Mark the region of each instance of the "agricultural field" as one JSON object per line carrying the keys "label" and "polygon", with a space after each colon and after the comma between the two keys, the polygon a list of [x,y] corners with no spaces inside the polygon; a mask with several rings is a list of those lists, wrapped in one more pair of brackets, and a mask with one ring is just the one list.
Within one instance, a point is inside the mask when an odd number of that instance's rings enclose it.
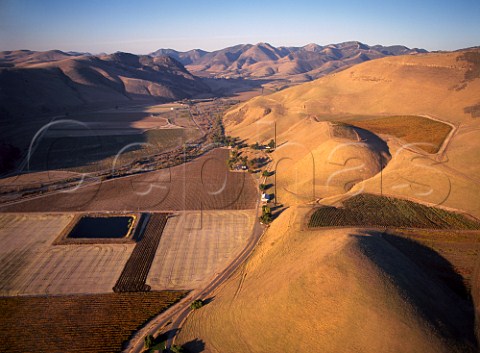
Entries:
{"label": "agricultural field", "polygon": [[[115,292],[141,292],[155,290],[197,288],[225,268],[245,247],[252,233],[256,218],[256,209],[233,211],[183,211],[172,214],[158,213],[143,215],[130,239],[82,238],[65,238],[82,218],[78,215],[64,214],[45,215],[37,214],[0,214],[0,241],[3,245],[0,251],[0,296],[96,294]],[[118,214],[113,214],[113,219],[118,218]]]}
{"label": "agricultural field", "polygon": [[413,230],[400,230],[389,230],[383,233],[382,237],[423,268],[427,269],[431,274],[442,280],[456,293],[465,298],[472,288],[475,270],[480,253],[480,232],[462,231],[417,229]]}
{"label": "agricultural field", "polygon": [[[17,136],[16,143],[21,143],[20,150],[25,156],[24,171],[30,172],[49,170],[60,170],[73,172],[92,173],[127,165],[144,158],[178,148],[187,143],[204,143],[202,139],[214,126],[214,122],[218,117],[231,103],[223,100],[184,104],[177,103],[148,106],[136,106],[79,113],[74,112],[41,120],[43,125],[22,126],[23,130],[18,135],[28,132],[27,136]],[[32,147],[28,164],[26,160],[30,143]],[[16,135],[13,127],[11,135]]]}
{"label": "agricultural field", "polygon": [[29,145],[35,141],[30,166],[25,163],[20,163],[23,170],[27,172],[60,169],[72,171],[91,172],[112,167],[113,158],[121,149],[129,144],[142,144],[125,151],[122,162],[126,163],[162,150],[178,146],[179,139],[183,142],[195,140],[203,134],[199,127],[191,118],[189,106],[182,104],[163,104],[151,106],[144,105],[86,112],[66,112],[60,115],[52,116],[40,116],[19,125],[6,125],[5,130],[9,134],[1,134],[6,143],[11,143],[17,147],[22,155],[22,160],[26,159]]}
{"label": "agricultural field", "polygon": [[124,129],[110,130],[91,130],[59,133],[59,130],[53,130],[45,135],[39,142],[30,158],[29,171],[44,170],[61,170],[86,173],[118,168],[146,156],[162,152],[179,147],[188,142],[192,142],[201,137],[201,133],[195,128],[182,128],[175,127],[171,128],[153,129],[144,131],[140,130]]}
{"label": "agricultural field", "polygon": [[52,211],[59,212],[86,211],[90,212],[119,211],[131,210],[136,211],[217,210],[238,210],[255,208],[258,195],[258,190],[252,177],[249,173],[238,173],[229,171],[227,165],[228,149],[215,149],[196,159],[187,163],[174,167],[117,179],[108,180],[67,192],[58,192],[9,205],[0,206],[0,211],[7,212],[47,212]]}
{"label": "agricultural field", "polygon": [[173,289],[189,289],[196,288],[205,283],[224,268],[244,247],[253,229],[256,218],[256,209],[246,211],[191,211],[176,213],[169,219],[165,228],[146,283],[154,290]]}
{"label": "agricultural field", "polygon": [[327,207],[320,207],[315,209],[311,215],[307,225],[310,227],[324,227],[347,226],[374,227],[415,228],[450,229],[476,230],[480,229],[480,222],[474,219],[461,214],[448,211],[439,208],[422,205],[411,201],[389,197],[384,197],[367,194],[359,194],[343,202],[343,208]]}
{"label": "agricultural field", "polygon": [[188,293],[184,291],[164,291],[160,292],[83,295],[22,297],[0,297],[0,352],[18,353],[35,352],[81,353],[90,352],[120,352],[124,344],[131,336],[137,330],[151,318],[175,303]]}
{"label": "agricultural field", "polygon": [[168,214],[161,213],[159,214],[151,214],[144,232],[135,247],[120,276],[113,289],[115,293],[124,292],[142,292],[149,291],[150,287],[145,285],[145,283],[161,237],[168,218]]}
{"label": "agricultural field", "polygon": [[355,120],[348,120],[348,124],[379,134],[384,134],[394,136],[409,144],[418,144],[417,147],[428,153],[437,153],[452,130],[451,126],[442,122],[419,116],[390,116],[392,117],[370,118]]}
{"label": "agricultural field", "polygon": [[103,293],[111,292],[134,248],[135,243],[112,244],[53,245],[55,241],[74,218],[72,215],[14,214],[5,214],[0,214],[0,265],[0,296],[24,296],[29,295]]}
{"label": "agricultural field", "polygon": [[118,110],[113,109],[65,116],[56,116],[47,121],[35,131],[30,132],[37,137],[26,141],[21,151],[23,155],[17,164],[18,172],[27,174],[10,175],[0,181],[0,202],[10,201],[72,188],[84,178],[90,183],[97,182],[102,180],[143,173],[147,171],[169,168],[192,160],[214,148],[213,142],[218,142],[218,135],[223,136],[223,129],[221,120],[222,112],[231,105],[232,101],[219,99],[212,101],[190,101],[186,104],[177,103],[148,106],[124,107]]}

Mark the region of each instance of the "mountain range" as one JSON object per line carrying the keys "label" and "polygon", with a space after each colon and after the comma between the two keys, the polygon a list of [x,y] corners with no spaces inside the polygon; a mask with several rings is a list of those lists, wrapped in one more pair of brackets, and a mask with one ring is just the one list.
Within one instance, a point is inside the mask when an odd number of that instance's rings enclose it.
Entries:
{"label": "mountain range", "polygon": [[22,50],[0,52],[0,113],[4,116],[22,114],[26,115],[56,113],[108,104],[127,104],[133,101],[145,100],[157,102],[171,101],[201,95],[209,92],[210,88],[199,78],[187,71],[181,63],[168,56],[159,56],[137,55],[119,52],[113,54],[96,56],[79,53],[67,53],[56,50],[41,52]]}
{"label": "mountain range", "polygon": [[371,46],[355,41],[341,43],[322,46],[313,43],[300,47],[275,47],[267,43],[249,44],[242,44],[211,52],[196,49],[184,52],[180,52],[172,49],[160,49],[149,54],[153,57],[167,55],[174,58],[183,64],[190,72],[202,76],[208,75],[216,77],[239,78],[287,78],[292,81],[297,82],[307,81],[318,78],[341,68],[381,57],[423,53],[428,52],[423,49],[411,49],[401,45],[391,46],[383,46],[379,45]]}
{"label": "mountain range", "polygon": [[267,43],[243,44],[211,52],[196,49],[185,52],[181,52],[170,49],[160,49],[148,55],[137,55],[120,52],[112,54],[92,54],[54,50],[39,52],[27,50],[8,51],[0,52],[0,113],[7,118],[14,115],[56,114],[74,110],[128,103],[134,101],[164,102],[187,98],[230,95],[234,92],[251,90],[275,82],[275,89],[315,79],[330,73],[362,62],[387,56],[426,53],[424,49],[412,49],[402,46],[370,46],[356,41],[323,46],[311,44],[301,47],[274,47]]}

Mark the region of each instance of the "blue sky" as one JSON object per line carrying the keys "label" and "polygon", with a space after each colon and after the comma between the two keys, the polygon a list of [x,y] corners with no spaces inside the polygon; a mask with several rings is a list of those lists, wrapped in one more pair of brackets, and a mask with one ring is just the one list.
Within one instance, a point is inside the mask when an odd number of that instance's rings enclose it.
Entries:
{"label": "blue sky", "polygon": [[241,0],[236,2],[212,0],[166,0],[69,1],[51,0],[0,0],[0,50],[28,49],[37,50],[53,49],[98,52],[125,51],[135,53],[148,53],[159,48],[170,48],[181,50],[197,48],[213,50],[240,43],[268,42],[276,46],[299,46],[314,42],[322,45],[352,40],[357,40],[371,45],[376,44],[390,45],[397,44],[434,50],[449,50],[480,45],[480,0],[404,0],[324,1],[320,0],[262,1]]}

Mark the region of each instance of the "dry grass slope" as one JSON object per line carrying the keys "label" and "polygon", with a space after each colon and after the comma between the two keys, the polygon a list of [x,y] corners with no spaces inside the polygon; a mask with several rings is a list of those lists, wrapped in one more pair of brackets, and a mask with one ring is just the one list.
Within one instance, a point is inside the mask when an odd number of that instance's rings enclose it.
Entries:
{"label": "dry grass slope", "polygon": [[[480,204],[478,200],[478,177],[480,170],[478,159],[480,119],[471,118],[479,102],[480,80],[477,74],[479,49],[472,49],[459,52],[412,55],[384,58],[363,63],[313,81],[269,95],[254,98],[231,109],[224,117],[226,132],[252,143],[256,141],[266,143],[273,137],[276,125],[277,145],[283,147],[272,154],[275,163],[281,163],[289,158],[282,173],[287,174],[292,171],[293,176],[284,182],[292,192],[291,197],[283,196],[282,203],[293,204],[341,195],[350,190],[380,194],[380,186],[383,182],[383,192],[391,196],[415,199],[431,203],[442,203],[447,207],[465,211],[480,218]],[[341,162],[343,169],[326,175],[348,176],[329,189],[320,187],[326,179],[322,173],[329,165],[326,159],[329,155],[315,153],[332,137],[325,133],[323,123],[330,121],[347,123],[351,121],[368,124],[366,117],[378,117],[364,127],[382,133],[392,157],[383,171],[383,180],[376,174],[358,175],[361,164],[352,165],[354,159],[372,161],[363,154],[359,156],[353,151],[346,151]],[[448,133],[449,127],[417,119],[413,120],[412,116],[428,116],[458,127],[439,157],[425,156],[425,152],[415,148],[410,149],[404,148],[410,143],[432,144],[430,152],[435,152]],[[393,131],[386,128],[392,123],[401,130]],[[317,166],[323,164],[314,174],[312,158]],[[308,190],[308,195],[299,195],[304,190]]]}
{"label": "dry grass slope", "polygon": [[202,341],[207,352],[309,352],[343,353],[454,352],[473,352],[471,307],[446,289],[440,280],[433,278],[383,238],[373,233],[355,229],[299,230],[294,208],[289,208],[273,223],[252,256],[241,270],[215,293],[215,299],[201,310],[195,311],[184,326],[179,336],[179,343],[189,342],[195,339]]}

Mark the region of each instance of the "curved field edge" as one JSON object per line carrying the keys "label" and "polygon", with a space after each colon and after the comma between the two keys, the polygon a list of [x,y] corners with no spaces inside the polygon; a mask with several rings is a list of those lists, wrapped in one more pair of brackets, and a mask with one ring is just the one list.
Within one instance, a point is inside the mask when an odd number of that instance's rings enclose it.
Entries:
{"label": "curved field edge", "polygon": [[379,134],[387,134],[401,139],[407,143],[415,146],[428,153],[432,154],[437,153],[453,129],[450,125],[440,121],[421,116],[403,115],[398,116],[380,117],[361,119],[348,120],[348,124]]}
{"label": "curved field edge", "polygon": [[427,229],[445,229],[480,230],[480,222],[472,217],[438,208],[420,204],[407,200],[390,197],[367,194],[359,194],[343,202],[343,207],[341,208],[326,206],[315,208],[308,217],[308,227],[312,228],[319,227],[342,227],[346,226],[375,227],[422,228]]}
{"label": "curved field edge", "polygon": [[133,334],[153,317],[179,301],[189,292],[186,291],[160,291],[160,292],[87,295],[18,297],[0,297],[0,352],[16,352],[21,353],[34,351],[43,352],[120,352],[125,344]]}

